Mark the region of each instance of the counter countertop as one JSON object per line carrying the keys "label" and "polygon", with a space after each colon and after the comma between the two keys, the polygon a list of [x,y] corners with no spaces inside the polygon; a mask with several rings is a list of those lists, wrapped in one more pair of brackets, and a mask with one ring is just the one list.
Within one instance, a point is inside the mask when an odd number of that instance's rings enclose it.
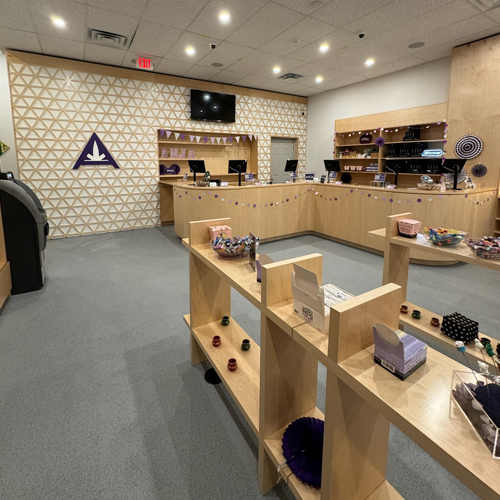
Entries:
{"label": "counter countertop", "polygon": [[489,192],[495,192],[496,188],[478,188],[474,190],[447,191],[443,192],[435,190],[391,189],[374,187],[365,185],[345,184],[340,185],[332,184],[324,184],[312,182],[304,182],[263,185],[245,185],[239,186],[236,184],[231,184],[228,186],[220,186],[214,187],[204,186],[202,187],[194,186],[190,183],[160,180],[159,183],[163,185],[168,186],[198,190],[214,189],[218,190],[237,189],[246,189],[267,188],[293,186],[305,185],[323,187],[334,187],[344,189],[358,189],[378,191],[389,193],[421,194],[426,195],[438,195],[452,196],[468,194],[479,194]]}

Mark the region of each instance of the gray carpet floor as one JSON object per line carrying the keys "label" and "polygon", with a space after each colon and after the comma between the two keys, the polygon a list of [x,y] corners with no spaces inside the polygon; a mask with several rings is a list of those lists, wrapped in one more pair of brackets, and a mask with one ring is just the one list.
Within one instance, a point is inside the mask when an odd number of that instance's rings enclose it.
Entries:
{"label": "gray carpet floor", "polygon": [[[207,385],[202,378],[208,364],[191,367],[189,359],[189,336],[181,316],[188,312],[188,253],[170,227],[49,241],[46,253],[48,279],[42,291],[12,297],[0,317],[0,498],[7,500],[105,500],[262,499],[257,486],[257,441],[224,387]],[[442,314],[457,310],[479,321],[482,332],[495,332],[498,315],[497,274],[468,264],[449,268],[411,266],[409,300]],[[357,295],[381,285],[383,257],[309,235],[262,245],[261,250],[277,260],[318,252],[324,255],[324,282],[332,282]],[[393,426],[391,433],[388,479],[406,500],[471,500],[477,497]],[[233,293],[233,316],[258,343],[260,323],[258,311],[237,293]],[[264,497],[270,499],[293,499],[287,485],[280,484]],[[319,366],[318,406],[324,410],[325,370]]]}

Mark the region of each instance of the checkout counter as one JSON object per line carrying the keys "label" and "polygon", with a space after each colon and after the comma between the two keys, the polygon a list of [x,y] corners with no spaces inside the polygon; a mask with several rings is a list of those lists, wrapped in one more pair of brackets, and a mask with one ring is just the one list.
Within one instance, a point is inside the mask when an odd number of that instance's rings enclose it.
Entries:
{"label": "checkout counter", "polygon": [[[491,232],[491,221],[495,218],[497,190],[489,188],[479,188],[473,191],[435,191],[379,188],[350,184],[339,185],[304,182],[285,184],[215,187],[197,187],[189,183],[161,179],[159,184],[161,196],[161,221],[163,225],[175,224],[175,232],[181,238],[189,237],[189,221],[230,217],[233,234],[248,234],[250,230],[263,241],[284,238],[304,234],[313,234],[379,253],[383,252],[385,241],[368,232],[385,227],[388,216],[412,211],[412,217],[422,221],[424,225],[455,227],[473,236],[482,236]],[[412,261],[427,264],[444,264],[453,262],[418,250],[411,250]]]}

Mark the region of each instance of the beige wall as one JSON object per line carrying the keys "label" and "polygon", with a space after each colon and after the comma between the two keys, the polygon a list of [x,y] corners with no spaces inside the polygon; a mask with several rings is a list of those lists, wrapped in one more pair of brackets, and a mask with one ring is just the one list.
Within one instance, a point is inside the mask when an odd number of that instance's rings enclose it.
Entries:
{"label": "beige wall", "polygon": [[[189,117],[189,87],[112,76],[61,68],[54,68],[18,62],[9,62],[13,114],[18,156],[19,178],[35,190],[48,213],[54,238],[155,226],[159,224],[158,156],[157,133],[158,128],[223,133],[258,134],[259,175],[266,179],[270,169],[270,136],[287,136],[299,138],[299,167],[305,172],[307,121],[307,104],[249,95],[237,95],[237,121],[233,125],[191,121]],[[92,133],[96,132],[120,165],[119,171],[108,167],[88,167],[72,170],[73,165]]]}

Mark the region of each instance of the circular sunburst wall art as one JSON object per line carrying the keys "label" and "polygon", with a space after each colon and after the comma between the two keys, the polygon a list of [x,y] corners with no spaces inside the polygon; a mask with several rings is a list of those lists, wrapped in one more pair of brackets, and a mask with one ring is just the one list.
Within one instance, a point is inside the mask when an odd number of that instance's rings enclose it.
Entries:
{"label": "circular sunburst wall art", "polygon": [[471,170],[472,175],[474,175],[476,177],[482,177],[486,175],[487,171],[487,167],[483,164],[479,164],[481,163],[474,165]]}
{"label": "circular sunburst wall art", "polygon": [[466,135],[457,140],[454,147],[455,154],[460,158],[465,159],[471,159],[477,157],[481,152],[483,148],[483,144],[481,139],[477,136],[473,135]]}

